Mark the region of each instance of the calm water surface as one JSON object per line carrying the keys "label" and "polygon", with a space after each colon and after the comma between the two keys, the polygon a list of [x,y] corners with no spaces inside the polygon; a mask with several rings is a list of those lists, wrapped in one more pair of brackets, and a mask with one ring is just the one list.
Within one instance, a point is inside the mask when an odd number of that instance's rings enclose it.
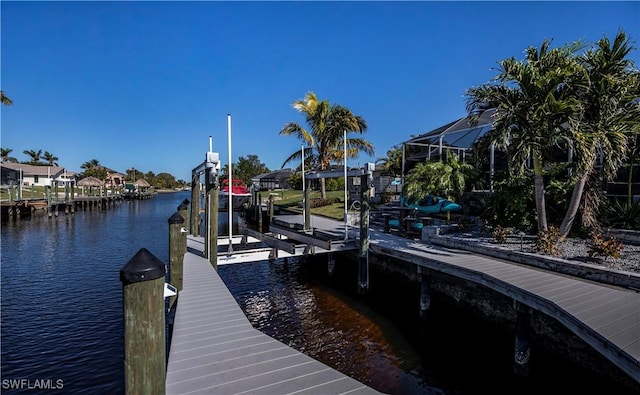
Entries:
{"label": "calm water surface", "polygon": [[[511,372],[513,336],[458,310],[453,306],[435,301],[428,324],[422,324],[417,316],[419,289],[389,277],[372,274],[370,294],[365,297],[356,294],[357,267],[351,262],[337,262],[335,277],[329,278],[326,273],[326,261],[320,258],[302,261],[295,259],[220,266],[219,273],[253,324],[262,331],[383,392],[397,394],[556,393],[558,380],[569,383],[573,393],[592,393],[601,389],[610,393],[623,393],[610,383],[596,380],[590,374],[543,353],[537,353],[532,359],[532,376],[526,379],[515,377]],[[128,201],[106,211],[85,211],[51,218],[41,215],[28,220],[3,222],[1,230],[1,380],[49,380],[54,385],[62,384],[62,389],[54,393],[85,394],[123,394],[123,354],[122,289],[118,272],[140,248],[146,248],[161,260],[168,262],[168,220],[188,193],[161,194],[146,201]],[[227,215],[220,215],[220,221],[227,221]],[[2,393],[20,393],[3,389]]]}

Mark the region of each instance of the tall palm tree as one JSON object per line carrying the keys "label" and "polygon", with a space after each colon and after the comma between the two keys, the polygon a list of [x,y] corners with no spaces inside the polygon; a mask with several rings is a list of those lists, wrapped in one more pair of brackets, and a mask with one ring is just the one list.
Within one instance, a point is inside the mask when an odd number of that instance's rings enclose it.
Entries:
{"label": "tall palm tree", "polygon": [[0,90],[0,102],[4,105],[12,105],[13,103],[11,99],[5,95],[3,91]]}
{"label": "tall palm tree", "polygon": [[477,114],[489,108],[495,108],[493,127],[495,128],[484,137],[496,146],[506,150],[511,170],[518,174],[523,174],[530,157],[533,163],[534,184],[537,218],[539,231],[547,230],[547,223],[543,172],[545,155],[553,148],[565,142],[570,137],[565,124],[579,111],[579,102],[569,94],[573,81],[582,72],[573,55],[584,46],[580,42],[554,49],[550,48],[551,41],[545,40],[539,48],[529,47],[526,51],[525,61],[517,61],[512,57],[499,62],[498,74],[491,83],[466,90],[468,113]]}
{"label": "tall palm tree", "polygon": [[34,151],[36,150],[24,150],[23,153],[28,156],[30,157],[30,159],[27,163],[34,165],[41,165],[40,159],[42,154],[42,150]]}
{"label": "tall palm tree", "polygon": [[43,155],[43,159],[47,162],[49,166],[58,166],[58,164],[56,162],[59,158],[55,156],[47,151],[45,151],[45,152]]}
{"label": "tall palm tree", "polygon": [[[582,216],[583,224],[588,227],[598,227],[596,217],[600,203],[600,185],[588,180],[602,177],[606,180],[612,179],[627,157],[629,144],[633,133],[637,133],[640,122],[640,72],[634,68],[633,61],[627,57],[633,48],[624,31],[619,31],[612,43],[606,37],[599,40],[594,48],[587,51],[578,59],[587,72],[587,84],[581,89],[577,89],[575,93],[581,102],[583,107],[582,116],[570,124],[577,157],[576,175],[577,179],[567,211],[559,230],[561,238],[565,238],[570,232],[579,207],[582,201]],[[595,171],[599,156],[602,160],[602,171]]]}
{"label": "tall palm tree", "polygon": [[[306,129],[296,122],[290,122],[284,125],[279,134],[284,135],[293,135],[299,138],[305,144],[310,147],[310,152],[305,148],[305,160],[309,154],[320,171],[327,169],[334,162],[344,161],[343,146],[344,133],[365,133],[367,126],[366,122],[360,115],[355,115],[347,108],[336,104],[332,104],[327,100],[320,101],[314,92],[308,92],[303,99],[295,101],[292,105],[294,109],[303,114],[309,129]],[[362,138],[346,137],[347,158],[356,158],[361,151],[370,155],[374,155],[374,148],[372,144]],[[282,168],[291,161],[302,158],[302,148],[288,157],[282,164]],[[324,179],[321,179],[321,196],[326,199],[326,191]]]}

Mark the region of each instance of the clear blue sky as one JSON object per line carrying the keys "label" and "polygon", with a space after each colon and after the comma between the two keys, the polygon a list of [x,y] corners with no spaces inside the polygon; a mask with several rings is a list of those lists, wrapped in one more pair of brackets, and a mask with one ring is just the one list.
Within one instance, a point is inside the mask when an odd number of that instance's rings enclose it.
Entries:
{"label": "clear blue sky", "polygon": [[[232,161],[254,154],[272,170],[279,169],[285,159],[302,145],[294,136],[279,136],[281,127],[289,121],[305,122],[290,104],[312,90],[322,99],[346,106],[366,120],[369,128],[364,137],[375,145],[376,155],[348,162],[352,167],[384,157],[393,146],[465,115],[465,89],[488,82],[495,74],[495,62],[512,56],[522,60],[524,48],[540,45],[544,39],[552,39],[555,47],[581,39],[593,43],[604,36],[612,39],[621,28],[640,45],[640,1],[581,2],[219,2],[17,2],[1,1],[1,88],[15,103],[1,108],[1,147],[14,149],[11,155],[21,161],[28,159],[23,150],[49,151],[59,158],[59,165],[76,172],[84,162],[93,159],[122,173],[132,166],[142,171],[167,172],[180,179],[190,180],[190,171],[204,159],[212,135],[214,151],[220,152],[223,165],[227,163],[227,113],[232,115]],[[638,50],[631,57],[640,65]]]}

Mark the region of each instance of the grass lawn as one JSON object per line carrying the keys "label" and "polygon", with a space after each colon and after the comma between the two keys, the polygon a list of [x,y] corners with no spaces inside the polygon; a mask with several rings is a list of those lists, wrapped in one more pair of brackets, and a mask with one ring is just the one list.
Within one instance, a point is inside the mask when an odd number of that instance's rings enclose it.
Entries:
{"label": "grass lawn", "polygon": [[[310,209],[312,214],[324,216],[338,220],[344,220],[344,190],[339,191],[327,191],[327,198],[336,198],[340,199],[340,202],[325,206]],[[302,190],[291,190],[277,191],[277,190],[270,193],[276,194],[274,204],[278,206],[284,207],[302,212]],[[310,194],[311,199],[322,197],[320,191],[313,190]]]}

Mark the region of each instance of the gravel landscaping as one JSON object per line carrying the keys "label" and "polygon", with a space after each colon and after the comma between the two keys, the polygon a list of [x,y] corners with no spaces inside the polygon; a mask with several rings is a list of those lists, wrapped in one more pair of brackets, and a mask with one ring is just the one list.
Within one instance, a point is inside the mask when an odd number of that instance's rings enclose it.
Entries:
{"label": "gravel landscaping", "polygon": [[[605,257],[599,256],[589,257],[589,246],[591,243],[591,239],[570,238],[559,244],[559,253],[558,258],[562,258],[567,260],[604,266],[611,269],[640,273],[640,245],[636,245],[626,242],[622,242],[623,247],[620,258]],[[497,243],[494,237],[489,233],[477,231],[471,231],[467,232],[453,232],[445,234],[451,237],[461,238],[466,240],[495,245],[497,247],[511,250],[544,255],[544,254],[535,250],[535,236],[527,236],[519,237],[515,235],[511,235],[507,238],[507,242],[501,244]]]}

